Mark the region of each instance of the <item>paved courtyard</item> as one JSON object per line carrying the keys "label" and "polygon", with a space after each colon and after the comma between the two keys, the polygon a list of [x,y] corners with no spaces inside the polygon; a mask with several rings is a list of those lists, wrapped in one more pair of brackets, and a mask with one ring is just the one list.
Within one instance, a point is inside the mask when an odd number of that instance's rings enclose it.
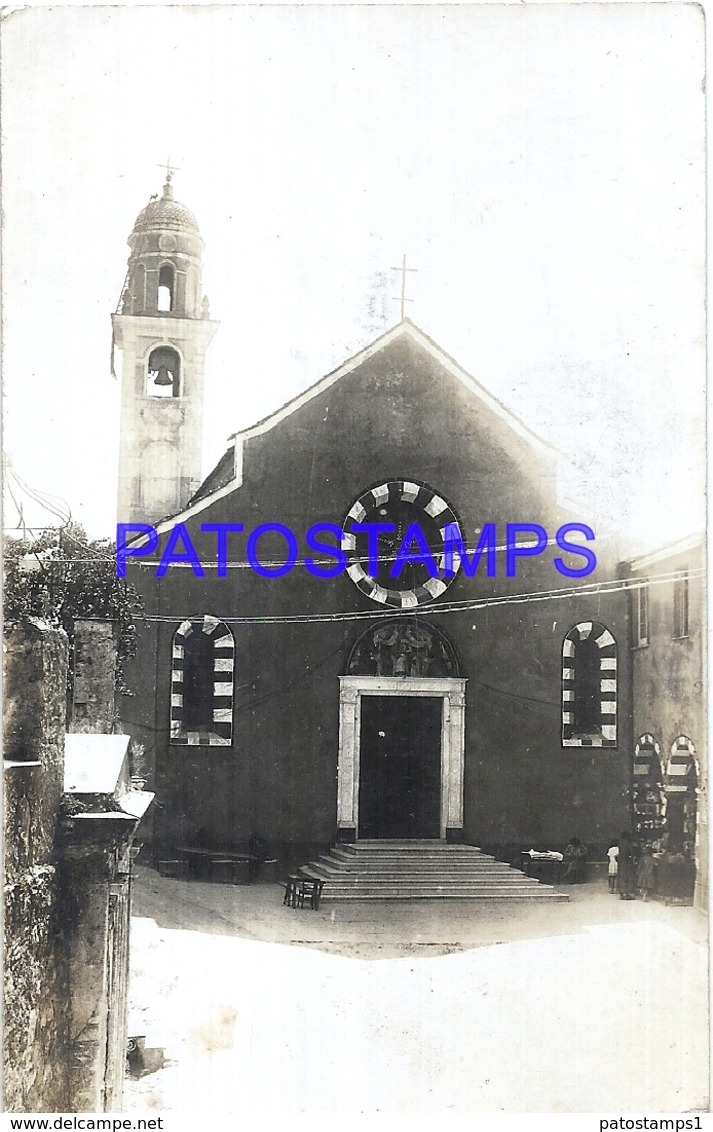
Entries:
{"label": "paved courtyard", "polygon": [[126,1082],[127,1110],[272,1113],[481,1112],[673,1112],[706,1110],[708,1089],[707,919],[695,909],[622,901],[608,894],[603,879],[571,890],[570,902],[434,901],[323,904],[318,911],[285,909],[279,885],[237,887],[171,880],[142,867],[134,885],[130,1033],[146,1034],[146,1046],[165,1048],[167,1066],[139,1080]]}

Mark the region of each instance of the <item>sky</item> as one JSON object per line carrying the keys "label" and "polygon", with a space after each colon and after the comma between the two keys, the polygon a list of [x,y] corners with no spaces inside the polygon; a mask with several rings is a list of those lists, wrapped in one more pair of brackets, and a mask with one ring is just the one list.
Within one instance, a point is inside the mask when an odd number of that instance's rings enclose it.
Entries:
{"label": "sky", "polygon": [[[527,424],[564,453],[566,494],[576,497],[580,521],[611,525],[639,545],[659,545],[704,527],[705,351],[704,19],[697,5],[640,3],[423,6],[33,7],[7,14],[2,22],[3,308],[4,453],[22,482],[63,499],[93,537],[115,531],[120,385],[110,374],[111,315],[120,298],[133,219],[163,183],[162,163],[175,165],[174,196],[195,212],[205,244],[203,286],[220,327],[206,358],[204,471],[217,463],[230,433],[256,422],[399,321],[399,263],[409,258],[407,315]],[[57,520],[25,499],[25,520],[39,525]],[[17,526],[17,509],[6,499],[4,526]]]}

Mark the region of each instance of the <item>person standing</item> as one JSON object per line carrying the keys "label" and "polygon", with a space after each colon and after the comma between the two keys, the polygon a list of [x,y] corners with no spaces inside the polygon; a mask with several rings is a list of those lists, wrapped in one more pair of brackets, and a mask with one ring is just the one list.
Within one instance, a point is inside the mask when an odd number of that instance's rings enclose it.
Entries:
{"label": "person standing", "polygon": [[635,849],[631,835],[628,831],[623,831],[619,840],[618,871],[618,887],[620,899],[627,900],[632,900],[636,898],[636,890],[637,882]]}
{"label": "person standing", "polygon": [[566,847],[564,855],[565,869],[564,883],[582,883],[585,878],[585,866],[588,849],[580,841],[578,837],[573,836]]}
{"label": "person standing", "polygon": [[643,847],[637,871],[637,884],[644,901],[647,901],[654,888],[655,876],[655,861],[651,846],[647,844]]}
{"label": "person standing", "polygon": [[617,889],[618,860],[619,854],[619,847],[618,842],[614,842],[607,851],[608,863],[608,885],[610,893],[616,893]]}

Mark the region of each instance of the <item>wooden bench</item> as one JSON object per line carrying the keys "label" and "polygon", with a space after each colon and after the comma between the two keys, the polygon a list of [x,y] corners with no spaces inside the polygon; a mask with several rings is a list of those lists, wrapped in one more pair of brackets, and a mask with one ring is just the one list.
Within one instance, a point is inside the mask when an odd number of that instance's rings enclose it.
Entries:
{"label": "wooden bench", "polygon": [[562,860],[553,857],[531,856],[528,851],[521,851],[521,870],[525,875],[544,883],[552,883],[557,884],[562,883],[566,863]]}
{"label": "wooden bench", "polygon": [[202,877],[215,883],[229,883],[237,885],[248,885],[251,880],[251,874],[257,859],[252,855],[247,853],[193,846],[178,846],[175,851],[186,863],[188,879]]}

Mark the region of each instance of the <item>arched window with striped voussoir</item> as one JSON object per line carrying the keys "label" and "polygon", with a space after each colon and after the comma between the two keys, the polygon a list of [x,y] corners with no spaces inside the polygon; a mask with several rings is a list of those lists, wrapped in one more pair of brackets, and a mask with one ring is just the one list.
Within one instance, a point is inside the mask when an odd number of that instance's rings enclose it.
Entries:
{"label": "arched window with striped voussoir", "polygon": [[633,824],[635,832],[654,838],[660,835],[664,825],[666,810],[666,795],[664,789],[664,770],[662,762],[660,745],[651,733],[645,733],[639,737],[635,747],[632,770],[632,804]]}
{"label": "arched window with striped voussoir", "polygon": [[183,621],[174,634],[172,648],[170,725],[170,743],[176,745],[205,746],[230,746],[232,742],[233,718],[234,640],[230,629],[221,621],[210,615]]}
{"label": "arched window with striped voussoir", "polygon": [[600,622],[588,621],[573,626],[564,638],[562,650],[562,745],[566,747],[615,747],[617,743],[617,644],[611,632]]}
{"label": "arched window with striped voussoir", "polygon": [[688,736],[680,735],[675,740],[671,748],[665,774],[665,789],[667,804],[666,817],[667,847],[670,852],[680,852],[690,859],[694,859],[698,834],[698,799],[700,784],[700,772],[694,744]]}

